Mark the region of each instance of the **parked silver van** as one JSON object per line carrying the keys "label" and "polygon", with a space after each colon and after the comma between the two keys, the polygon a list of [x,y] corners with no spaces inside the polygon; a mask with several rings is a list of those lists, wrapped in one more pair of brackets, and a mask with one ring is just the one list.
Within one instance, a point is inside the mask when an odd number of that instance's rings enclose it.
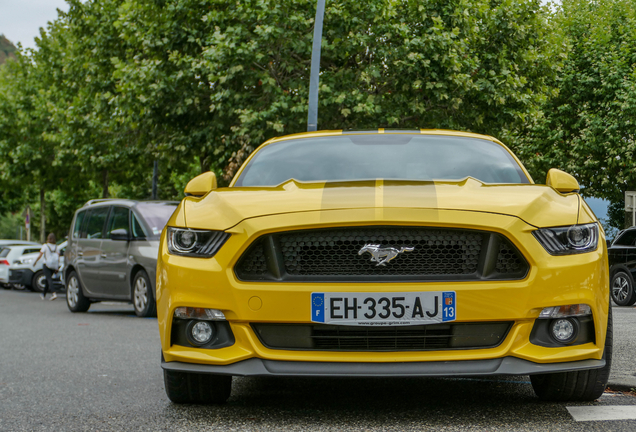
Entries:
{"label": "parked silver van", "polygon": [[118,199],[91,200],[76,212],[71,226],[65,256],[64,274],[66,283],[67,305],[72,312],[83,312],[88,310],[91,303],[99,301],[118,301],[131,302],[138,317],[156,316],[155,291],[155,272],[161,232],[177,206],[179,202],[155,201],[138,201]]}

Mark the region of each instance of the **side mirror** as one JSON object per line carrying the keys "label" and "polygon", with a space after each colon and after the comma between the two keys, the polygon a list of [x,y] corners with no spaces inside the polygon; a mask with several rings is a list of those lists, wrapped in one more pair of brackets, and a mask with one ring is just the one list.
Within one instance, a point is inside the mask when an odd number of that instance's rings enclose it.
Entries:
{"label": "side mirror", "polygon": [[192,196],[201,197],[203,196],[212,190],[217,188],[217,183],[216,176],[213,172],[209,171],[208,172],[201,174],[189,181],[184,190],[186,196]]}
{"label": "side mirror", "polygon": [[118,229],[116,229],[110,232],[110,238],[111,240],[124,241],[128,241],[129,239],[129,235],[127,230],[122,228]]}
{"label": "side mirror", "polygon": [[546,184],[561,193],[566,193],[577,192],[581,189],[576,179],[571,175],[563,171],[553,168],[548,171],[546,180]]}

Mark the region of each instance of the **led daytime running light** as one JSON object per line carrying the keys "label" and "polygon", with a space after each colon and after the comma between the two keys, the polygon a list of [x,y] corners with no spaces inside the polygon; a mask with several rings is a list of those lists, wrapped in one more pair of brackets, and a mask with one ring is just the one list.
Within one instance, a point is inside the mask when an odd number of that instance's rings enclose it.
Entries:
{"label": "led daytime running light", "polygon": [[224,314],[221,310],[201,308],[185,307],[176,307],[174,313],[174,317],[181,319],[193,319],[209,321],[218,321],[226,319]]}
{"label": "led daytime running light", "polygon": [[590,306],[586,304],[576,304],[572,305],[557,306],[544,308],[541,312],[539,316],[540,319],[550,319],[570,317],[591,315],[592,314]]}

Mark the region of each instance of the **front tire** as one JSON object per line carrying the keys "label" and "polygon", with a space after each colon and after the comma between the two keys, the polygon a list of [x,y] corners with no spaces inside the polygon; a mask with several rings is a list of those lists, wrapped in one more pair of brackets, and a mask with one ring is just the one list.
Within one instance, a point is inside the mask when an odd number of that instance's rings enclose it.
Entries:
{"label": "front tire", "polygon": [[136,315],[140,317],[152,317],[156,316],[156,305],[150,280],[147,274],[144,270],[140,270],[136,274],[133,281],[132,300]]}
{"label": "front tire", "polygon": [[631,275],[624,271],[618,271],[612,276],[611,289],[610,291],[612,299],[618,306],[630,306],[636,303],[636,294],[634,290],[634,282]]}
{"label": "front tire", "polygon": [[46,278],[43,271],[39,270],[33,275],[32,279],[32,283],[31,285],[33,290],[37,292],[42,293],[44,290],[46,282]]}
{"label": "front tire", "polygon": [[220,404],[225,403],[231,394],[232,376],[192,373],[164,370],[164,379],[166,394],[171,401],[178,404]]}
{"label": "front tire", "polygon": [[531,382],[536,395],[541,399],[545,401],[556,401],[560,402],[571,401],[593,401],[599,398],[605,390],[609,377],[611,368],[613,344],[613,328],[612,309],[610,305],[609,310],[605,347],[603,357],[606,362],[604,368],[579,371],[532,375],[530,376]]}
{"label": "front tire", "polygon": [[84,296],[79,279],[75,271],[71,271],[66,282],[66,297],[68,309],[72,312],[86,312],[90,306],[90,301]]}

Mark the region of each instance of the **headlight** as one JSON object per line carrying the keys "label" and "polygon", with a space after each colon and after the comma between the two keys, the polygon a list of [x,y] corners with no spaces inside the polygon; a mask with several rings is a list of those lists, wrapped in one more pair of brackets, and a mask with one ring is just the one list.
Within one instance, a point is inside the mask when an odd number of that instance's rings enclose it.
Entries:
{"label": "headlight", "polygon": [[598,226],[596,222],[591,224],[575,225],[563,227],[543,228],[532,232],[534,236],[551,255],[568,255],[589,252],[597,249],[598,241]]}
{"label": "headlight", "polygon": [[167,231],[168,249],[171,254],[185,256],[209,258],[214,256],[230,235],[221,231],[199,230],[195,230],[184,228],[167,227]]}
{"label": "headlight", "polygon": [[[34,258],[26,258],[21,260],[21,264],[29,264],[33,262],[34,260]],[[20,263],[20,260],[19,261]]]}

